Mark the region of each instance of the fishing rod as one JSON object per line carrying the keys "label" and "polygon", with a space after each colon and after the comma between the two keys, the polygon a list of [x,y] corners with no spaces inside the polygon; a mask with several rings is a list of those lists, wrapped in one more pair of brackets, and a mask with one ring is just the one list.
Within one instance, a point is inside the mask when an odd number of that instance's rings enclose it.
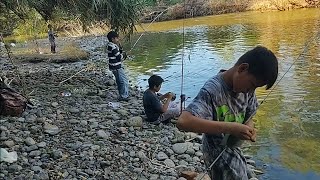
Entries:
{"label": "fishing rod", "polygon": [[[281,77],[278,81],[269,92],[261,102],[256,109],[250,116],[247,120],[246,122],[253,118],[257,111],[273,91],[278,85],[280,82],[293,66],[308,50],[310,45],[313,40],[317,40],[318,39],[320,35],[320,31],[319,30],[317,34],[314,38],[310,37],[308,41],[304,44],[304,48],[303,50],[298,56],[291,64],[284,74]],[[221,145],[225,147],[224,148],[216,158],[210,165],[207,169],[207,171],[210,171],[213,166],[219,159],[222,155],[227,149],[228,147],[231,148],[237,147],[240,140],[229,134],[226,134],[223,139]],[[202,180],[204,178],[205,174],[205,172],[200,179],[198,180]],[[228,113],[230,111],[229,109]]]}
{"label": "fishing rod", "polygon": [[182,112],[184,108],[185,110],[185,106],[186,96],[187,95],[183,94],[184,77],[184,63],[185,41],[185,23],[186,13],[185,9],[186,5],[186,0],[184,0],[184,16],[183,21],[182,38],[182,43],[183,47],[182,50],[181,73],[181,80],[180,103],[180,115]]}
{"label": "fishing rod", "polygon": [[133,49],[137,44],[141,38],[149,28],[156,20],[157,19],[165,12],[171,7],[169,7],[163,11],[156,16],[147,27],[145,30],[142,26],[140,26],[143,30],[144,31],[135,42],[131,48],[128,52],[131,52]]}

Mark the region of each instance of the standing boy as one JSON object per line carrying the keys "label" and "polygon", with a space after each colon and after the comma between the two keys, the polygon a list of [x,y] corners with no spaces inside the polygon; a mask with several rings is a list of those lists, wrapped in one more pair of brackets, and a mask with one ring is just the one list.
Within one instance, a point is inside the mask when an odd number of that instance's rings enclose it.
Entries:
{"label": "standing boy", "polygon": [[55,36],[56,36],[53,31],[52,26],[50,23],[48,26],[48,38],[50,43],[51,49],[51,53],[56,53],[55,47],[56,48],[55,40]]}
{"label": "standing boy", "polygon": [[[255,93],[256,88],[266,85],[266,89],[271,88],[277,79],[278,73],[278,62],[276,57],[271,51],[266,48],[261,46],[257,46],[240,57],[234,66],[228,70],[223,70],[217,75],[207,81],[193,101],[180,116],[177,125],[179,129],[200,133],[203,133],[203,157],[206,165],[208,168],[211,164],[223,150],[225,146],[221,144],[225,135],[229,134],[242,140],[248,140],[255,141],[256,135],[256,130],[254,129],[252,119],[247,119],[254,115],[258,105]],[[228,147],[222,155],[208,172],[211,178],[215,180],[225,180],[229,179],[238,180],[245,180],[249,178],[247,168],[246,161],[239,147],[232,148]]]}
{"label": "standing boy", "polygon": [[[152,75],[148,80],[149,88],[144,92],[143,99],[143,104],[145,112],[147,116],[147,121],[151,122],[154,124],[158,124],[161,122],[169,122],[170,119],[179,116],[179,106],[171,101],[176,97],[173,93],[169,92],[163,95],[159,96],[156,94],[161,88],[161,86],[164,81],[161,77],[156,75]],[[163,104],[162,105],[161,100],[165,100]]]}
{"label": "standing boy", "polygon": [[109,41],[107,45],[108,56],[109,60],[109,69],[111,70],[115,77],[118,90],[119,94],[119,100],[122,101],[128,101],[129,94],[128,87],[129,85],[128,80],[123,67],[122,62],[124,60],[127,58],[126,54],[119,47],[120,42],[119,37],[119,35],[114,31],[110,31],[107,35],[107,37]]}

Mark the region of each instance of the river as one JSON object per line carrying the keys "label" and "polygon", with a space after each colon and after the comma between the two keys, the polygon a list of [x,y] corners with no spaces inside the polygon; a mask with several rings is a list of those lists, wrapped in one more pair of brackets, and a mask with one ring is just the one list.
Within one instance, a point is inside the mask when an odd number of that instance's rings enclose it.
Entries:
{"label": "river", "polygon": [[[284,12],[250,12],[229,14],[163,22],[142,25],[147,32],[141,38],[133,49],[134,60],[127,63],[128,73],[133,84],[137,84],[145,89],[148,85],[146,80],[152,74],[159,74],[166,79],[162,87],[162,92],[171,91],[181,95],[182,60],[184,65],[183,87],[182,92],[188,96],[187,105],[193,99],[206,80],[215,75],[219,70],[231,67],[242,54],[257,45],[264,45],[273,51],[279,59],[279,78],[292,66],[288,72],[279,83],[271,94],[261,106],[254,119],[258,133],[257,142],[252,144],[248,149],[256,162],[258,167],[266,173],[259,178],[264,179],[320,179],[320,43],[320,37],[316,38],[317,33],[320,33],[320,9],[304,9]],[[269,93],[262,88],[255,90],[260,101]],[[138,38],[139,34],[133,36],[131,46]],[[138,27],[138,31],[142,32],[142,28]]]}

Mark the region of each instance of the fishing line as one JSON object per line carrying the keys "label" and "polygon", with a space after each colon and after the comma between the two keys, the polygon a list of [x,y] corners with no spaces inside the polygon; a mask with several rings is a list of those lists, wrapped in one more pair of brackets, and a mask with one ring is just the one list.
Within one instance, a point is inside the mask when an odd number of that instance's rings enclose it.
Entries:
{"label": "fishing line", "polygon": [[169,7],[163,11],[156,16],[147,27],[145,30],[142,26],[140,26],[144,31],[139,37],[131,48],[128,52],[131,52],[133,49],[137,44],[141,38],[149,28],[155,21],[157,19],[165,12],[171,7]]}

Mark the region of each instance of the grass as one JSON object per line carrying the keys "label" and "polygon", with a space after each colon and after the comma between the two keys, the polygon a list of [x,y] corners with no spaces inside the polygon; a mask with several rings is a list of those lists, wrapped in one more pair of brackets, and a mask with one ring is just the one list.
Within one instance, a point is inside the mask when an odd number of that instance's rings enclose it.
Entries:
{"label": "grass", "polygon": [[63,44],[58,50],[57,48],[57,53],[53,54],[50,51],[50,46],[43,48],[42,44],[34,45],[36,44],[30,44],[25,47],[22,47],[12,48],[12,56],[16,62],[22,62],[37,63],[41,62],[62,63],[76,62],[80,60],[84,60],[88,59],[89,55],[88,53],[82,50],[74,43]]}

